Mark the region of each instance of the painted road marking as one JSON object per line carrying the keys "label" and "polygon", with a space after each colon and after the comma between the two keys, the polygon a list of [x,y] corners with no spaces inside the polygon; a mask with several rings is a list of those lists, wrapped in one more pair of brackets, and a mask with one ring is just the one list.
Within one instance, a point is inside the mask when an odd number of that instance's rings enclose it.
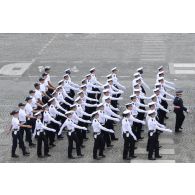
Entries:
{"label": "painted road marking", "polygon": [[171,74],[195,74],[195,64],[193,63],[169,63],[169,70]]}
{"label": "painted road marking", "polygon": [[[160,154],[164,155],[163,154],[167,155],[171,155],[175,154],[175,150],[173,149],[162,149],[160,150]],[[139,148],[134,152],[137,154],[148,154],[148,151],[147,153],[146,148]]]}
{"label": "painted road marking", "polygon": [[175,160],[153,160],[155,161],[147,160],[131,160],[131,163],[175,163]]}
{"label": "painted road marking", "polygon": [[[174,142],[173,139],[169,138],[160,138],[159,140],[160,144],[170,145],[175,143]],[[144,139],[141,143],[147,143],[148,139]]]}
{"label": "painted road marking", "polygon": [[19,76],[21,75],[31,66],[32,62],[27,62],[29,63],[13,63],[4,65],[0,70],[0,75],[13,76]]}

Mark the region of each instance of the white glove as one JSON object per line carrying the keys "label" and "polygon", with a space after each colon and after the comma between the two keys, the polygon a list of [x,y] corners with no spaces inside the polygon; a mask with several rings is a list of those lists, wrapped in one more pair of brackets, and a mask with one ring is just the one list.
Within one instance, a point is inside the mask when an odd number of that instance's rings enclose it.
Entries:
{"label": "white glove", "polygon": [[82,127],[83,130],[87,130],[87,128],[86,127]]}
{"label": "white glove", "polygon": [[86,122],[90,124],[92,122],[90,120],[86,120],[88,121]]}
{"label": "white glove", "polygon": [[115,132],[111,129],[109,129],[111,133],[113,133]]}
{"label": "white glove", "polygon": [[116,117],[115,121],[118,122],[121,120],[117,118]]}
{"label": "white glove", "polygon": [[144,125],[147,123],[144,121],[141,123]]}
{"label": "white glove", "polygon": [[32,137],[33,140],[35,138],[35,134],[33,134]]}
{"label": "white glove", "polygon": [[172,130],[168,129],[167,130],[168,132],[172,132]]}
{"label": "white glove", "polygon": [[56,123],[60,126],[63,124],[60,122]]}
{"label": "white glove", "polygon": [[123,100],[123,97],[120,97],[117,99],[122,100]]}
{"label": "white glove", "polygon": [[136,136],[135,135],[134,137],[133,137],[136,142],[137,140]]}

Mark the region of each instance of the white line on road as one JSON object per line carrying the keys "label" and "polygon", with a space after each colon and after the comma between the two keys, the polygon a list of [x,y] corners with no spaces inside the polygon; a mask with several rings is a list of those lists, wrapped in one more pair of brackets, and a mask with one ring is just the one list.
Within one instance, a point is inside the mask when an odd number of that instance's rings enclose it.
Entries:
{"label": "white line on road", "polygon": [[162,160],[164,159],[160,160],[153,160],[155,161],[147,160],[141,160],[135,159],[137,160],[131,160],[131,163],[175,163],[175,160]]}
{"label": "white line on road", "polygon": [[186,63],[188,64],[184,63],[186,64],[182,63],[177,63],[173,65],[175,66],[174,67],[188,68],[192,68],[193,67],[194,69],[195,65],[195,64],[191,63]]}
{"label": "white line on road", "polygon": [[[175,150],[173,149],[161,149],[160,152],[160,154],[164,154],[171,155],[175,154]],[[137,154],[148,154],[148,151],[147,153],[146,148],[139,148],[134,152]]]}
{"label": "white line on road", "polygon": [[195,70],[175,70],[175,74],[195,74]]}

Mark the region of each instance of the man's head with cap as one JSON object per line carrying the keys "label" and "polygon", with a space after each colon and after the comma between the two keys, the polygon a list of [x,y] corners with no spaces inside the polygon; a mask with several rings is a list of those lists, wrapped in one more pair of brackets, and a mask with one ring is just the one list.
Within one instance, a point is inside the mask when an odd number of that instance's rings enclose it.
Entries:
{"label": "man's head with cap", "polygon": [[40,111],[34,114],[34,115],[37,119],[41,119],[42,117],[42,111]]}
{"label": "man's head with cap", "polygon": [[78,108],[77,107],[76,104],[72,104],[70,107],[71,110],[74,111]]}
{"label": "man's head with cap", "polygon": [[134,102],[136,101],[136,95],[134,94],[130,96],[131,101]]}
{"label": "man's head with cap", "polygon": [[93,68],[90,69],[90,73],[93,74],[97,71],[96,70],[94,66]]}
{"label": "man's head with cap", "polygon": [[18,117],[19,111],[17,110],[12,110],[14,111],[10,112],[10,115],[16,117]]}
{"label": "man's head with cap", "polygon": [[40,88],[40,83],[37,83],[37,81],[34,85],[35,89],[39,90]]}
{"label": "man's head with cap", "polygon": [[108,96],[109,94],[109,89],[104,89],[103,92],[104,95]]}
{"label": "man's head with cap", "polygon": [[160,66],[158,69],[159,72],[164,70],[163,66]]}
{"label": "man's head with cap", "polygon": [[115,74],[119,71],[118,70],[117,67],[115,67],[111,69],[111,72]]}
{"label": "man's head with cap", "polygon": [[132,110],[132,102],[130,103],[125,104],[126,108],[126,109],[131,110]]}
{"label": "man's head with cap", "polygon": [[112,78],[108,79],[107,81],[111,86],[113,83],[113,82]]}
{"label": "man's head with cap", "polygon": [[24,103],[19,103],[18,106],[19,108],[24,109],[25,105]]}
{"label": "man's head with cap", "polygon": [[40,77],[39,80],[40,83],[44,83],[45,79],[42,77]]}
{"label": "man's head with cap", "polygon": [[48,74],[45,72],[42,74],[42,78],[46,79]]}
{"label": "man's head with cap", "polygon": [[154,94],[151,96],[151,100],[155,102],[157,101],[157,97],[156,94]]}
{"label": "man's head with cap", "polygon": [[155,117],[155,110],[149,110],[148,113],[149,116],[153,118]]}
{"label": "man's head with cap", "polygon": [[110,103],[111,101],[110,95],[109,97],[108,95],[105,99],[106,104],[107,103]]}
{"label": "man's head with cap", "polygon": [[137,69],[137,72],[141,74],[143,74],[143,67],[141,67]]}
{"label": "man's head with cap", "polygon": [[34,96],[35,92],[34,90],[30,90],[29,93],[30,96]]}
{"label": "man's head with cap", "polygon": [[71,73],[71,71],[69,67],[68,69],[67,69],[63,72],[66,72],[64,73],[70,75]]}
{"label": "man's head with cap", "polygon": [[159,77],[158,80],[159,83],[164,83],[164,77]]}
{"label": "man's head with cap", "polygon": [[65,73],[67,74],[64,74],[63,78],[65,79],[63,80],[68,80],[69,78],[69,74]]}
{"label": "man's head with cap", "polygon": [[177,97],[181,97],[183,93],[183,90],[177,89],[179,90],[175,90],[177,91],[175,92]]}
{"label": "man's head with cap", "polygon": [[157,95],[161,94],[160,93],[160,89],[158,88],[156,88],[152,91]]}
{"label": "man's head with cap", "polygon": [[48,110],[49,109],[48,104],[44,104],[42,107],[43,110]]}
{"label": "man's head with cap", "polygon": [[105,77],[108,79],[112,78],[112,74],[109,74]]}
{"label": "man's head with cap", "polygon": [[140,95],[140,89],[134,89],[134,94],[139,95]]}
{"label": "man's head with cap", "polygon": [[49,74],[50,73],[50,69],[52,69],[48,66],[46,66],[44,70],[45,70],[45,72]]}
{"label": "man's head with cap", "polygon": [[27,96],[25,100],[27,103],[31,103],[32,101],[32,97],[28,96]]}
{"label": "man's head with cap", "polygon": [[104,105],[105,104],[101,103],[97,105],[97,109],[100,110],[104,110]]}
{"label": "man's head with cap", "polygon": [[140,77],[140,73],[138,72],[136,72],[136,74],[135,72],[133,76],[136,78]]}
{"label": "man's head with cap", "polygon": [[130,110],[127,110],[123,111],[123,117],[129,117],[130,113]]}
{"label": "man's head with cap", "polygon": [[148,105],[150,109],[153,109],[151,110],[155,109],[155,102],[150,102]]}
{"label": "man's head with cap", "polygon": [[88,74],[85,76],[87,80],[90,80],[91,78],[91,74]]}

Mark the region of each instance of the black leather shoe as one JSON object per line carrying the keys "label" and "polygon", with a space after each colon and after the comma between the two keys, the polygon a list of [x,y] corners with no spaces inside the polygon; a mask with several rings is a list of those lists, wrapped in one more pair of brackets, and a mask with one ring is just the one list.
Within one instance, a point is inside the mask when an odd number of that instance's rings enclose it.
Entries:
{"label": "black leather shoe", "polygon": [[32,148],[36,146],[36,144],[32,143],[28,145],[30,146],[28,147]]}
{"label": "black leather shoe", "polygon": [[169,119],[169,117],[165,116],[165,119]]}
{"label": "black leather shoe", "polygon": [[53,144],[50,144],[51,147],[55,147],[57,145]]}
{"label": "black leather shoe", "polygon": [[80,157],[83,157],[85,155],[83,154],[81,154],[76,156]]}
{"label": "black leather shoe", "polygon": [[100,156],[100,157],[104,158],[107,157],[103,154],[98,156]]}
{"label": "black leather shoe", "polygon": [[112,141],[117,141],[118,139],[119,138],[116,138],[112,139]]}
{"label": "black leather shoe", "polygon": [[29,156],[31,154],[28,152],[26,152],[22,155],[25,156]]}
{"label": "black leather shoe", "polygon": [[94,160],[99,160],[101,159],[97,157],[93,157]]}
{"label": "black leather shoe", "polygon": [[159,149],[163,147],[161,146],[158,147]]}
{"label": "black leather shoe", "polygon": [[38,158],[44,158],[44,156],[40,155],[38,155]]}
{"label": "black leather shoe", "polygon": [[181,126],[180,129],[183,129]]}
{"label": "black leather shoe", "polygon": [[127,157],[128,158],[123,158],[123,160],[131,160],[131,158]]}
{"label": "black leather shoe", "polygon": [[140,140],[140,141],[144,139],[144,137],[141,137],[137,139]]}
{"label": "black leather shoe", "polygon": [[148,158],[148,160],[156,160],[156,159],[152,157],[153,158]]}
{"label": "black leather shoe", "polygon": [[82,139],[87,140],[90,138],[87,137]]}
{"label": "black leather shoe", "polygon": [[65,138],[62,136],[57,138],[59,139],[57,140],[63,140]]}
{"label": "black leather shoe", "polygon": [[155,156],[155,158],[162,158],[162,156],[158,155],[160,156]]}
{"label": "black leather shoe", "polygon": [[174,132],[176,133],[181,133],[182,131],[181,130],[177,130],[177,131]]}
{"label": "black leather shoe", "polygon": [[19,156],[15,154],[10,157],[14,158],[19,158]]}
{"label": "black leather shoe", "polygon": [[115,145],[110,144],[112,145],[106,146],[109,148],[113,147]]}
{"label": "black leather shoe", "polygon": [[85,146],[83,145],[81,145],[81,148],[85,148]]}
{"label": "black leather shoe", "polygon": [[134,155],[132,156],[130,157],[132,158],[136,158],[138,157]]}
{"label": "black leather shoe", "polygon": [[51,155],[50,154],[46,154],[43,156],[47,157],[51,157]]}
{"label": "black leather shoe", "polygon": [[134,147],[134,150],[138,149],[136,148],[138,147]]}
{"label": "black leather shoe", "polygon": [[75,159],[75,157],[71,156],[67,158],[71,159]]}

